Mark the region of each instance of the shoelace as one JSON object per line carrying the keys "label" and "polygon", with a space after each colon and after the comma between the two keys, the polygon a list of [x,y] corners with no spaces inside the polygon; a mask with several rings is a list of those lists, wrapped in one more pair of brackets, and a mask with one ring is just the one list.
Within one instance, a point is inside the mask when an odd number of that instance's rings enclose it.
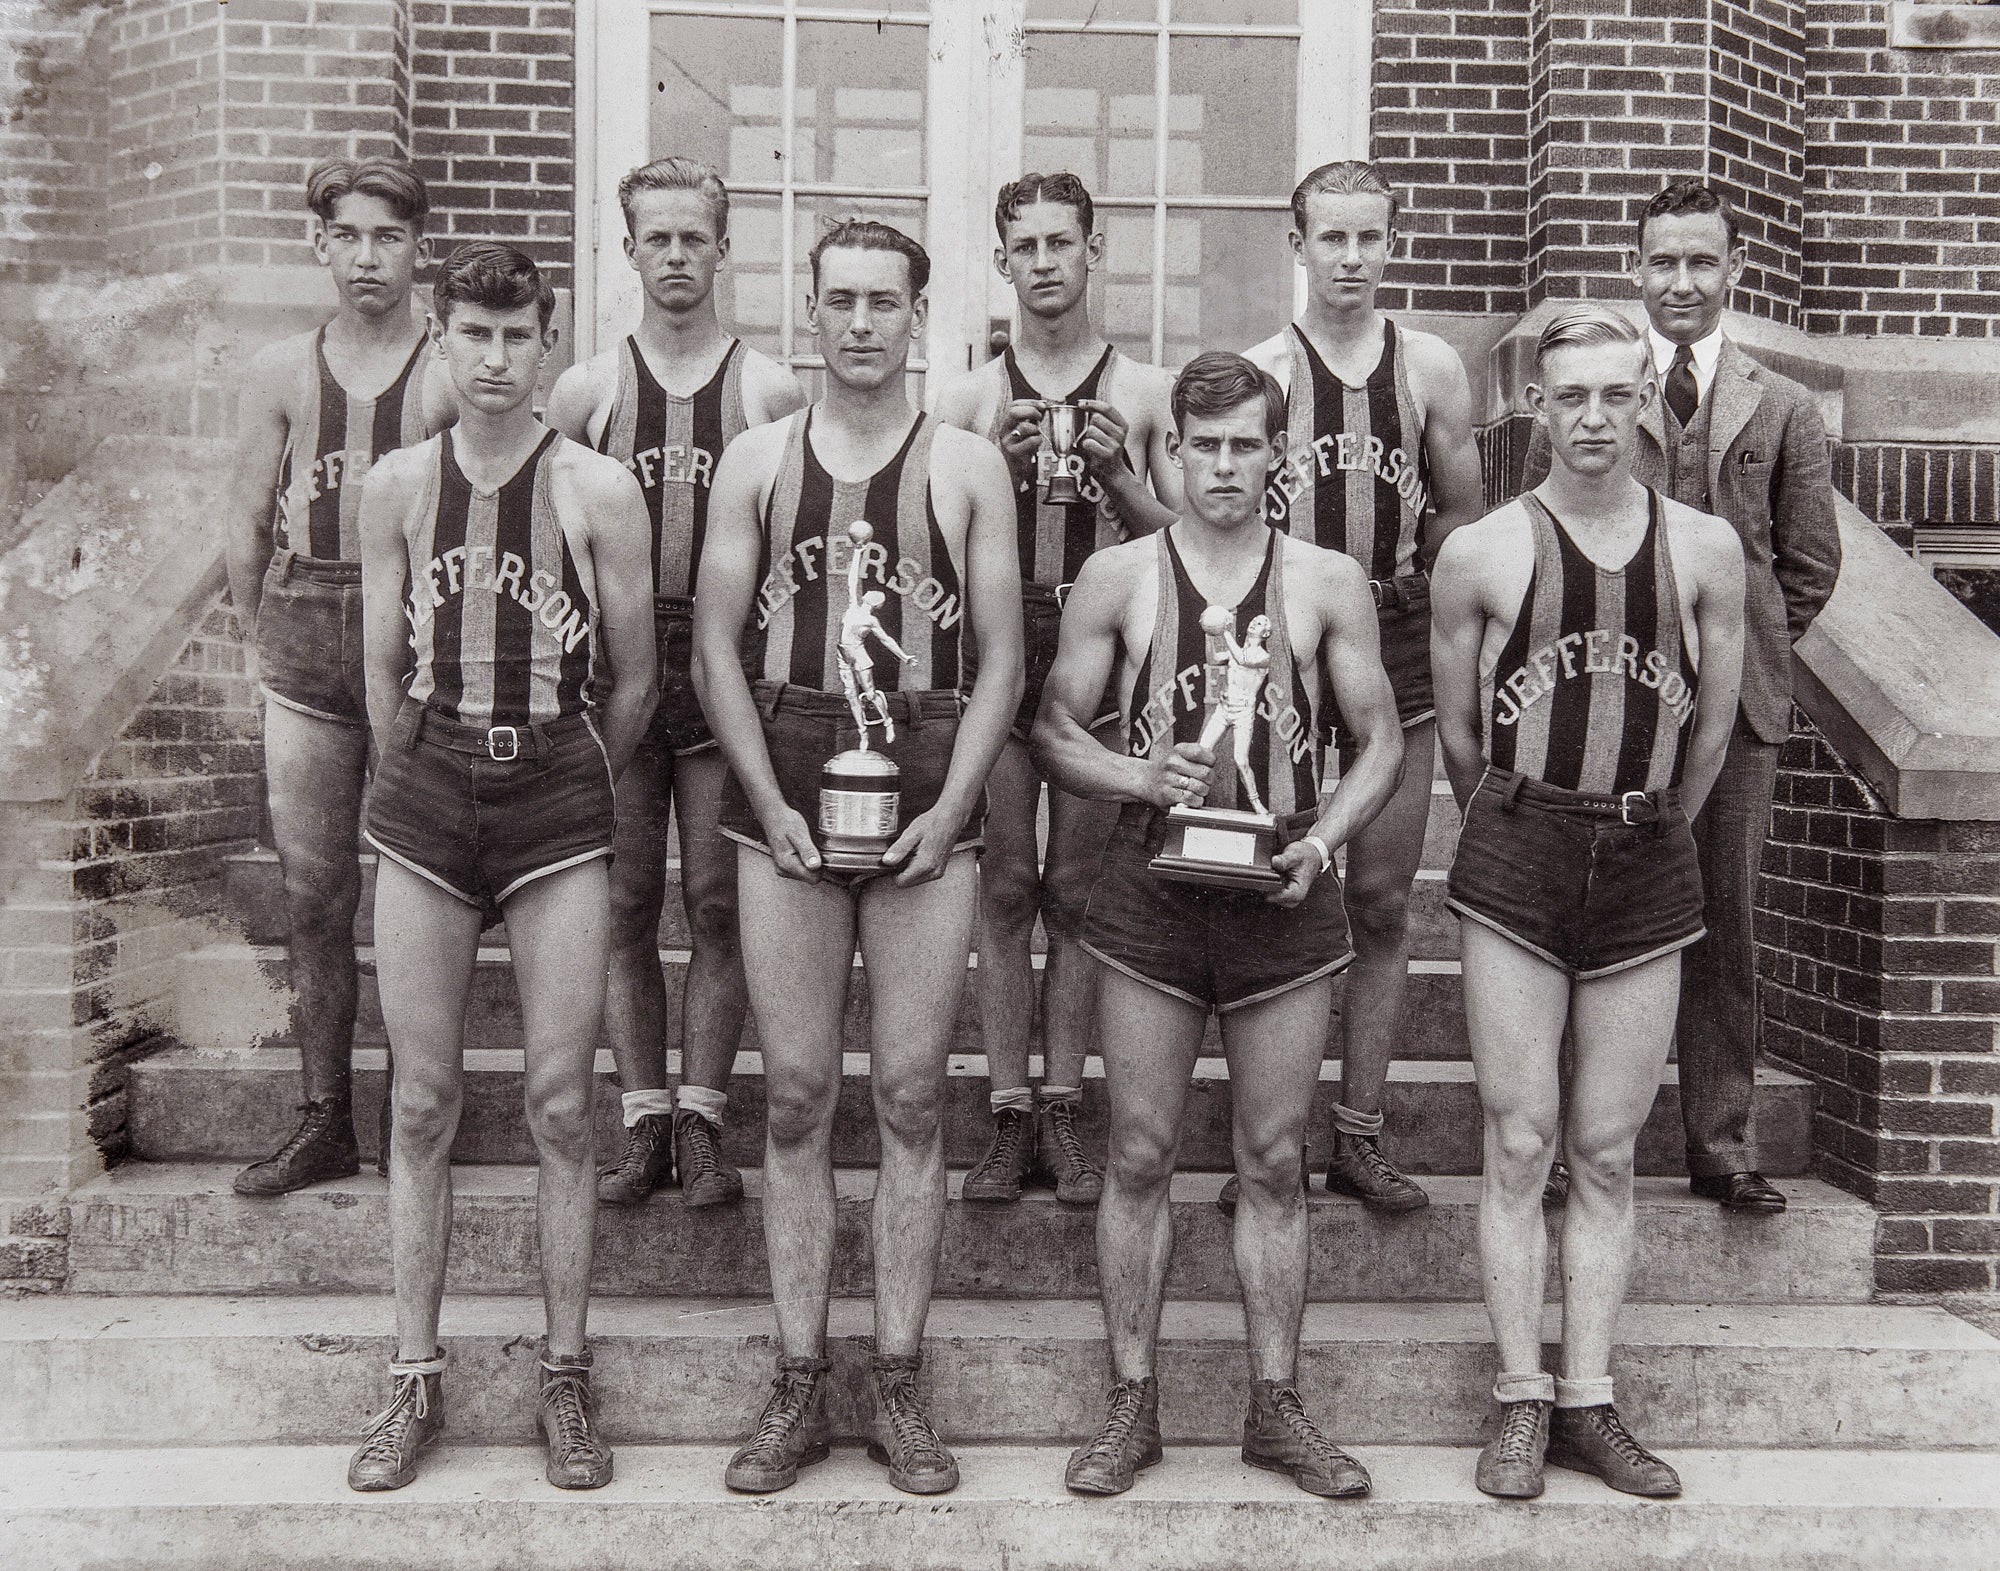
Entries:
{"label": "shoelace", "polygon": [[1137,1382],[1124,1382],[1114,1387],[1109,1395],[1110,1410],[1103,1429],[1083,1447],[1084,1458],[1118,1458],[1128,1445],[1143,1409],[1143,1387]]}
{"label": "shoelace", "polygon": [[643,1180],[645,1168],[657,1151],[663,1135],[660,1118],[648,1116],[627,1130],[625,1144],[616,1162],[605,1171],[635,1185]]}
{"label": "shoelace", "polygon": [[1319,1460],[1327,1462],[1352,1460],[1323,1434],[1304,1409],[1302,1400],[1294,1387],[1276,1387],[1272,1393],[1272,1405],[1293,1435]]}
{"label": "shoelace", "polygon": [[410,1423],[428,1416],[428,1385],[422,1373],[397,1374],[390,1404],[371,1420],[365,1435],[361,1455],[366,1460],[390,1460],[399,1457]]}
{"label": "shoelace", "polygon": [[1602,1438],[1630,1465],[1655,1464],[1661,1460],[1648,1451],[1626,1430],[1614,1407],[1606,1406],[1600,1416],[1594,1414],[1591,1422]]}
{"label": "shoelace", "polygon": [[883,1405],[893,1430],[898,1450],[908,1459],[932,1458],[943,1459],[945,1448],[918,1404],[914,1373],[907,1371],[884,1371],[880,1383]]}
{"label": "shoelace", "polygon": [[684,1119],[681,1135],[685,1150],[682,1176],[683,1188],[702,1178],[718,1174],[721,1168],[713,1126],[698,1113],[691,1113]]}
{"label": "shoelace", "polygon": [[1029,1120],[1026,1114],[1011,1113],[1001,1117],[990,1159],[983,1166],[1013,1167],[1017,1164],[1020,1147],[1027,1131]]}
{"label": "shoelace", "polygon": [[587,1390],[583,1376],[567,1372],[554,1375],[541,1392],[542,1407],[553,1412],[557,1430],[556,1441],[558,1449],[567,1457],[579,1451],[594,1451],[586,1408]]}
{"label": "shoelace", "polygon": [[1387,1185],[1399,1184],[1406,1181],[1381,1152],[1377,1141],[1371,1137],[1357,1137],[1360,1145],[1360,1160],[1377,1182]]}
{"label": "shoelace", "polygon": [[767,1403],[757,1429],[745,1449],[749,1452],[775,1450],[781,1447],[802,1420],[812,1390],[813,1376],[802,1372],[782,1371],[773,1382],[773,1393]]}
{"label": "shoelace", "polygon": [[1503,1426],[1496,1447],[1496,1455],[1499,1460],[1509,1462],[1524,1462],[1532,1460],[1534,1441],[1538,1428],[1538,1404],[1532,1400],[1506,1404]]}
{"label": "shoelace", "polygon": [[324,1135],[334,1116],[332,1105],[318,1102],[296,1104],[295,1110],[305,1115],[298,1129],[282,1147],[266,1161],[273,1164],[288,1163],[303,1150],[320,1139]]}
{"label": "shoelace", "polygon": [[1074,1128],[1072,1108],[1064,1102],[1049,1103],[1050,1128],[1072,1173],[1079,1175],[1087,1173],[1095,1174],[1098,1170],[1084,1152]]}

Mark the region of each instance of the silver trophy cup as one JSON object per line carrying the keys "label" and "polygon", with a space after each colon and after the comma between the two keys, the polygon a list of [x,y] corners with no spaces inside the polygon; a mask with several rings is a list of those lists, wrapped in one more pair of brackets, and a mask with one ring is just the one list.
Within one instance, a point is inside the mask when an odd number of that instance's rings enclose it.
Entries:
{"label": "silver trophy cup", "polygon": [[1045,492],[1045,500],[1052,505],[1078,504],[1082,499],[1075,470],[1080,467],[1075,458],[1076,446],[1084,425],[1083,411],[1076,405],[1064,403],[1045,404],[1048,420],[1049,446],[1053,461]]}
{"label": "silver trophy cup", "polygon": [[824,865],[839,870],[867,870],[876,868],[900,829],[900,769],[892,759],[864,746],[836,754],[822,766],[819,791],[819,837]]}

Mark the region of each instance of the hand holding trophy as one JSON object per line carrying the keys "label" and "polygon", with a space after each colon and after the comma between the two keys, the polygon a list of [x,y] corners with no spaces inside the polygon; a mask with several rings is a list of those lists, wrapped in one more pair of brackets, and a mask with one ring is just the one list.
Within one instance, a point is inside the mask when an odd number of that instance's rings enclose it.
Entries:
{"label": "hand holding trophy", "polygon": [[1168,811],[1168,833],[1161,852],[1148,866],[1160,878],[1270,892],[1285,881],[1270,865],[1276,842],[1277,820],[1264,804],[1251,763],[1251,747],[1257,703],[1272,660],[1265,644],[1273,628],[1267,616],[1253,616],[1240,643],[1234,636],[1234,611],[1228,607],[1208,606],[1201,616],[1201,626],[1211,639],[1221,638],[1227,652],[1222,690],[1205,723],[1198,745],[1214,751],[1229,732],[1238,785],[1251,811],[1180,804]]}
{"label": "hand holding trophy", "polygon": [[819,827],[825,866],[843,870],[869,870],[881,867],[882,857],[899,830],[900,771],[895,761],[869,746],[869,726],[880,725],[885,746],[894,743],[895,731],[886,696],[874,686],[874,661],[867,641],[872,637],[905,664],[914,660],[890,636],[875,613],[886,599],[882,591],[861,589],[868,545],[874,529],[863,519],[848,525],[848,605],[842,613],[835,652],[843,691],[859,735],[859,746],[836,754],[822,766],[819,795]]}

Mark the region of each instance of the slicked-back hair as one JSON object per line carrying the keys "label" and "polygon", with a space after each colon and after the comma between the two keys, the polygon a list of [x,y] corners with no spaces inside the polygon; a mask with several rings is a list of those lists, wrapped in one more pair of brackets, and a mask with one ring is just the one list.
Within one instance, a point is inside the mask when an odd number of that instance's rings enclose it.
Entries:
{"label": "slicked-back hair", "polygon": [[1094,232],[1094,201],[1078,175],[1065,171],[1044,174],[1032,171],[1001,187],[996,201],[995,214],[996,231],[1003,246],[1007,243],[1008,225],[1019,217],[1025,207],[1038,202],[1070,206],[1077,214],[1083,234],[1086,239]]}
{"label": "slicked-back hair", "polygon": [[448,323],[452,307],[461,303],[496,311],[512,310],[531,304],[536,306],[541,330],[547,331],[555,305],[555,292],[533,260],[518,248],[501,242],[471,241],[456,247],[440,266],[433,284],[433,311],[441,323]]}
{"label": "slicked-back hair", "polygon": [[1241,355],[1226,351],[1205,351],[1188,362],[1176,378],[1171,391],[1171,409],[1176,431],[1184,433],[1187,418],[1214,418],[1261,397],[1264,403],[1266,437],[1273,439],[1287,427],[1286,397],[1273,376]]}
{"label": "slicked-back hair", "polygon": [[1740,242],[1738,223],[1731,204],[1725,196],[1707,183],[1692,179],[1677,179],[1670,182],[1648,202],[1638,221],[1636,245],[1643,256],[1646,225],[1651,219],[1690,214],[1720,214],[1725,227],[1728,250],[1734,251]]}
{"label": "slicked-back hair", "polygon": [[871,219],[847,219],[831,225],[818,237],[809,254],[814,291],[818,293],[821,258],[824,252],[835,248],[884,251],[902,255],[907,262],[912,300],[924,293],[931,271],[930,257],[922,245],[893,226]]}
{"label": "slicked-back hair", "polygon": [[620,179],[617,193],[629,234],[634,233],[634,202],[638,193],[646,191],[692,191],[701,196],[707,204],[717,240],[725,239],[728,233],[729,193],[717,171],[707,164],[691,158],[675,156],[657,160],[631,170]]}
{"label": "slicked-back hair", "polygon": [[1356,160],[1345,160],[1322,164],[1308,173],[1293,192],[1291,206],[1295,227],[1302,237],[1308,233],[1307,201],[1310,196],[1323,194],[1336,195],[1369,194],[1384,197],[1388,205],[1388,228],[1393,231],[1399,210],[1399,197],[1376,165]]}
{"label": "slicked-back hair", "polygon": [[429,211],[428,191],[423,179],[409,163],[385,157],[340,158],[321,160],[310,169],[306,182],[307,208],[324,222],[332,223],[339,200],[350,195],[367,195],[382,201],[398,219],[421,230]]}
{"label": "slicked-back hair", "polygon": [[1645,340],[1642,330],[1623,314],[1597,304],[1578,304],[1559,311],[1545,326],[1537,341],[1535,356],[1536,371],[1540,374],[1549,356],[1558,349],[1605,343],[1624,342],[1643,349]]}

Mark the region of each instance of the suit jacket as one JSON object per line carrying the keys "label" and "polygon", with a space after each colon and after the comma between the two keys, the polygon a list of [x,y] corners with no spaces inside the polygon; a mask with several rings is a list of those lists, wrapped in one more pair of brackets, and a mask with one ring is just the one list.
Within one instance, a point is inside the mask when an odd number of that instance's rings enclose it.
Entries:
{"label": "suit jacket", "polygon": [[[1744,545],[1747,583],[1741,711],[1750,728],[1766,743],[1780,744],[1790,735],[1791,649],[1830,597],[1840,568],[1841,554],[1824,427],[1810,393],[1797,383],[1756,363],[1725,337],[1709,391],[1708,510],[1734,525]],[[1668,471],[1663,411],[1656,397],[1643,419],[1632,471],[1642,483],[1667,490]],[[1546,430],[1537,422],[1524,464],[1523,485],[1530,488],[1547,476],[1551,462]]]}

